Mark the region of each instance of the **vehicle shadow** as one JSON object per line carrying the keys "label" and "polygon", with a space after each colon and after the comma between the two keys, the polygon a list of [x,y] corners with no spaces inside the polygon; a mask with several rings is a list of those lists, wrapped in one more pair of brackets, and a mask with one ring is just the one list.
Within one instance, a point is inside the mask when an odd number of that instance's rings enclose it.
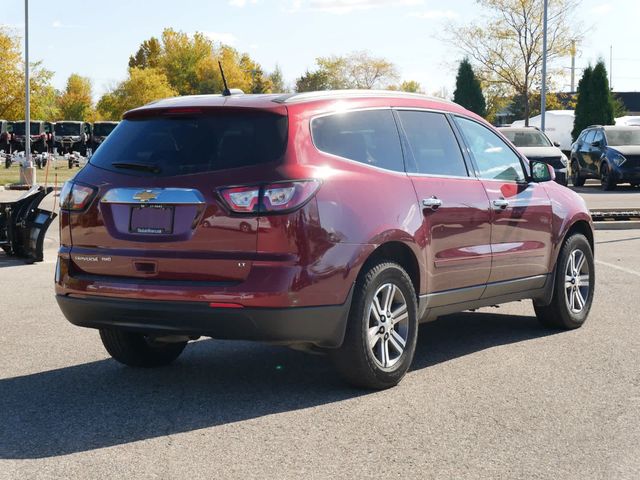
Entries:
{"label": "vehicle shadow", "polygon": [[17,266],[26,265],[30,263],[23,259],[12,256],[7,256],[4,252],[0,251],[0,268]]}
{"label": "vehicle shadow", "polygon": [[[193,343],[173,366],[155,370],[129,369],[107,359],[24,376],[0,380],[0,459],[31,459],[64,455],[225,424],[263,416],[337,402],[373,393],[348,387],[336,377],[326,357],[310,355],[284,348],[244,342],[202,341]],[[539,327],[534,318],[484,313],[462,313],[422,326],[413,369],[420,369],[495,346],[524,341],[554,333]]]}

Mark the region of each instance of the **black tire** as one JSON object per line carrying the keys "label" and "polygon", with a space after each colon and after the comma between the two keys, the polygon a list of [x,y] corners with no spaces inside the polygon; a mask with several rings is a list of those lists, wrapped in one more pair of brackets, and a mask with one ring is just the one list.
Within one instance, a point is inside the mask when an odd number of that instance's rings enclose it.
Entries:
{"label": "black tire", "polygon": [[601,188],[606,191],[613,191],[616,187],[616,183],[611,174],[610,169],[607,163],[602,163],[600,170]]}
{"label": "black tire", "polygon": [[155,343],[140,333],[126,331],[114,329],[100,329],[100,336],[103,344],[108,353],[117,361],[127,366],[148,368],[165,366],[173,362],[182,352],[187,344],[187,342],[166,343]]}
{"label": "black tire", "polygon": [[[416,294],[410,278],[403,268],[392,262],[380,262],[364,267],[355,285],[344,341],[340,348],[328,352],[338,372],[352,385],[368,389],[385,389],[397,385],[410,367],[415,351],[418,327]],[[396,318],[397,323],[389,323],[393,317],[379,316],[376,325],[371,325],[372,315],[378,315],[371,311],[375,295],[385,295],[385,288],[391,288],[389,296],[393,295],[386,312],[398,312]],[[377,357],[384,349],[383,343],[386,344],[386,357],[388,366],[384,367]],[[398,337],[405,341],[403,352],[401,354],[394,345],[399,345]],[[370,345],[370,330],[374,330],[375,341]],[[391,359],[390,345],[396,358]],[[402,309],[403,301],[406,306],[406,316]],[[375,333],[375,328],[384,330]]]}
{"label": "black tire", "polygon": [[579,169],[578,163],[575,159],[571,163],[571,183],[576,187],[580,187],[584,186],[585,182],[585,178],[581,177]]}
{"label": "black tire", "polygon": [[[535,313],[540,323],[549,328],[562,329],[573,329],[581,327],[587,319],[592,303],[595,290],[595,273],[593,253],[590,244],[583,234],[573,234],[566,239],[562,247],[558,258],[555,275],[555,282],[552,300],[548,306],[534,306]],[[573,284],[579,290],[582,298],[586,295],[583,306],[579,312],[572,310],[566,289],[573,287],[566,285],[566,275],[572,254],[577,251],[581,252],[584,256],[588,277],[587,290],[583,290],[579,282]],[[579,276],[584,279],[584,274]]]}

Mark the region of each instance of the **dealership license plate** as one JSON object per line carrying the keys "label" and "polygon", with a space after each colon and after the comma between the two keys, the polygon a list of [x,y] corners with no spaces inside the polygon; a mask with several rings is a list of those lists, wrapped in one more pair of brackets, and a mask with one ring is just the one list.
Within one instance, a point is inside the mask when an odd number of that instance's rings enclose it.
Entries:
{"label": "dealership license plate", "polygon": [[173,233],[174,214],[174,206],[150,205],[136,206],[131,208],[130,225],[130,232],[141,234],[169,234]]}

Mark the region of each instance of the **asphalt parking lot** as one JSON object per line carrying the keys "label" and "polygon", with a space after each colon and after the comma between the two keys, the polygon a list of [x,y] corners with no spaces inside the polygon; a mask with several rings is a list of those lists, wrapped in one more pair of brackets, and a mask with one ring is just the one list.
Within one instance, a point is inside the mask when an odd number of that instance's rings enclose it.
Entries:
{"label": "asphalt parking lot", "polygon": [[578,331],[558,332],[538,327],[529,301],[450,316],[422,326],[413,368],[398,388],[372,394],[344,386],[323,357],[260,344],[204,340],[193,343],[173,366],[157,370],[128,370],[108,358],[95,331],[70,326],[62,316],[53,298],[52,283],[57,237],[53,227],[43,263],[28,266],[0,255],[0,479],[46,478],[459,478],[640,479],[640,334],[638,295],[640,284],[640,230],[596,231],[597,292],[589,322]]}

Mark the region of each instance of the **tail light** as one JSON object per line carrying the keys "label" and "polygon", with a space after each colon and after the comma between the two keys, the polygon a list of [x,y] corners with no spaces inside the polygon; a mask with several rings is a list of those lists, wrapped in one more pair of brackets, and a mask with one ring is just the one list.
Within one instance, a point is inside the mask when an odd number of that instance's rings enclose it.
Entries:
{"label": "tail light", "polygon": [[288,212],[301,207],[315,194],[321,184],[319,180],[301,180],[299,181],[290,181],[265,184],[223,188],[219,190],[220,194],[229,208],[236,213],[251,213]]}
{"label": "tail light", "polygon": [[82,211],[90,203],[96,193],[96,189],[92,187],[68,181],[63,186],[60,192],[60,208],[64,210],[75,211]]}

